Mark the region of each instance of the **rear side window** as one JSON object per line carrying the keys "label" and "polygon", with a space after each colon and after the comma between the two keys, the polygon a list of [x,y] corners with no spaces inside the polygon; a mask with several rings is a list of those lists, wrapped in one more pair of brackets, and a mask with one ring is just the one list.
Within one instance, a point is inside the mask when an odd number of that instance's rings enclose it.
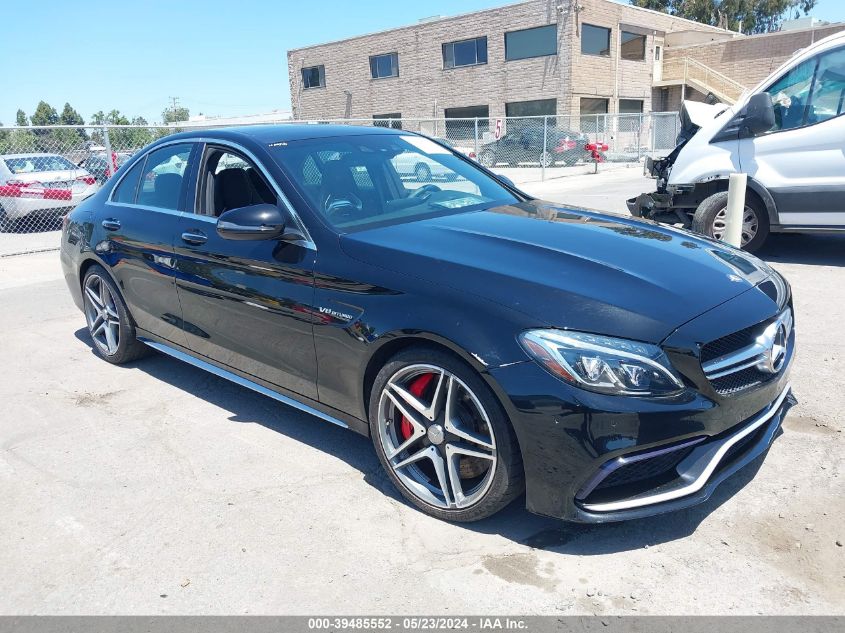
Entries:
{"label": "rear side window", "polygon": [[116,188],[112,196],[112,201],[117,203],[130,204],[134,203],[139,180],[144,166],[145,161],[141,159],[132,167]]}
{"label": "rear side window", "polygon": [[179,210],[179,201],[184,178],[187,171],[188,162],[192,149],[192,144],[187,143],[167,146],[153,151],[147,157],[137,194],[137,204],[169,210]]}
{"label": "rear side window", "polygon": [[78,167],[63,157],[49,155],[47,156],[35,156],[8,158],[5,161],[7,167],[12,174],[20,174],[42,172],[76,170]]}

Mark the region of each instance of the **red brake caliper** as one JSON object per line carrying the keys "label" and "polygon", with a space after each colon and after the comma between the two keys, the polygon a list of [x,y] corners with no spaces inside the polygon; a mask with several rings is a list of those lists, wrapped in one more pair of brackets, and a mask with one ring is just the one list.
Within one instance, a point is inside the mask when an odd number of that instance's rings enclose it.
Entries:
{"label": "red brake caliper", "polygon": [[[411,394],[420,399],[434,376],[434,374],[429,373],[420,375],[411,382],[408,389]],[[400,424],[400,434],[405,441],[412,436],[413,430],[411,422],[403,414]]]}

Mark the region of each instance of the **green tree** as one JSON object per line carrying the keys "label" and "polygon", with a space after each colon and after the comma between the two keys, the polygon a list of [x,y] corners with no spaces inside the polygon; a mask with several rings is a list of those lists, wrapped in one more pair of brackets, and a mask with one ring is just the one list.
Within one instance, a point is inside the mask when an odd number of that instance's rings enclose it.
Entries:
{"label": "green tree", "polygon": [[30,117],[32,126],[57,125],[59,122],[59,116],[55,108],[54,108],[44,101],[40,101],[37,106],[35,113]]}
{"label": "green tree", "polygon": [[[87,140],[87,136],[82,126],[75,129],[66,129],[56,130],[55,136],[57,140],[62,146],[69,145],[77,145]],[[59,118],[60,125],[68,125],[81,126],[85,124],[84,120],[75,109],[71,107],[69,103],[65,103],[63,110]]]}
{"label": "green tree", "polygon": [[802,13],[805,15],[816,6],[818,0],[630,0],[630,4],[663,12],[714,26],[718,26],[749,34],[765,33],[779,30],[784,19],[800,17]]}
{"label": "green tree", "polygon": [[65,103],[63,110],[59,118],[60,123],[63,125],[78,125],[80,126],[85,124],[84,120],[81,116],[69,103]]}
{"label": "green tree", "polygon": [[16,126],[28,126],[29,122],[27,117],[25,113],[22,109],[18,109],[16,115]]}
{"label": "green tree", "polygon": [[[30,116],[31,126],[46,126],[57,125],[59,122],[59,116],[55,108],[43,100],[38,103],[35,112]],[[56,130],[46,129],[32,129],[37,141],[37,148],[41,151],[51,152],[60,151],[56,137]]]}
{"label": "green tree", "polygon": [[178,106],[176,107],[166,108],[162,113],[162,120],[164,124],[188,121],[190,114],[188,108]]}

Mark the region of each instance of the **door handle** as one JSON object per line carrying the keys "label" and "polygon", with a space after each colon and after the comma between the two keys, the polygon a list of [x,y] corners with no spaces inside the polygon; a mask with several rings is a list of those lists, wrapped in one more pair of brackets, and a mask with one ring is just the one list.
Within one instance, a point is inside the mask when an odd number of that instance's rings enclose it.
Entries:
{"label": "door handle", "polygon": [[208,238],[202,231],[196,230],[191,231],[183,232],[181,236],[183,241],[189,244],[198,245],[204,244]]}
{"label": "door handle", "polygon": [[121,223],[117,220],[112,218],[108,218],[103,220],[101,224],[104,229],[111,231],[115,231],[121,229]]}

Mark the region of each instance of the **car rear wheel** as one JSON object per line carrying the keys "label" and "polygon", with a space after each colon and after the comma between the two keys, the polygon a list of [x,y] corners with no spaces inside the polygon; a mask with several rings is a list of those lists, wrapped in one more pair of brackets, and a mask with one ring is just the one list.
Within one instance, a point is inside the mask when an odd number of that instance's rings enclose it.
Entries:
{"label": "car rear wheel", "polygon": [[[718,240],[723,240],[726,234],[726,224],[728,197],[728,192],[724,191],[711,195],[701,203],[694,214],[692,226],[693,230]],[[748,252],[756,252],[764,244],[769,232],[769,220],[767,214],[758,201],[747,195],[743,213],[741,247]]]}
{"label": "car rear wheel", "polygon": [[0,208],[0,233],[11,232],[14,228],[15,224],[13,220],[8,216],[5,210],[1,205]]}
{"label": "car rear wheel", "polygon": [[481,152],[479,156],[479,163],[483,166],[489,168],[493,167],[496,162],[495,155],[492,150],[487,149]]}
{"label": "car rear wheel", "polygon": [[554,164],[554,160],[550,151],[543,151],[540,156],[540,163],[542,167],[549,167]]}
{"label": "car rear wheel", "polygon": [[136,338],[135,325],[121,296],[107,272],[100,265],[94,265],[86,272],[83,282],[83,291],[84,311],[89,332],[94,343],[94,348],[97,354],[110,363],[121,364],[134,360],[148,353],[149,348]]}
{"label": "car rear wheel", "polygon": [[429,515],[451,521],[475,521],[491,516],[512,501],[525,488],[522,462],[513,430],[494,395],[475,371],[456,358],[440,350],[413,348],[396,355],[381,370],[374,381],[369,404],[370,429],[376,452],[391,481],[406,499]]}
{"label": "car rear wheel", "polygon": [[432,178],[432,174],[430,169],[427,165],[423,163],[419,163],[415,168],[415,177],[418,182],[431,182]]}

